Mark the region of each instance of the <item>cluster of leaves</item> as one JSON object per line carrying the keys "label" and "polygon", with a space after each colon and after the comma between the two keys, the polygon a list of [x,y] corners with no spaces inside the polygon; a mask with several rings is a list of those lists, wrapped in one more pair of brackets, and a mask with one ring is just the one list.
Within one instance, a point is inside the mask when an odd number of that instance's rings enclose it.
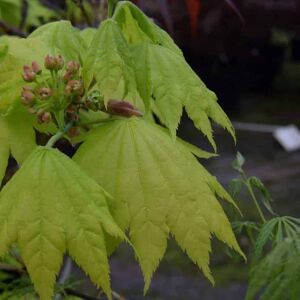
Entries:
{"label": "cluster of leaves", "polygon": [[[300,295],[299,280],[300,282],[300,219],[289,216],[277,216],[274,212],[271,205],[272,198],[268,190],[261,180],[255,177],[247,177],[243,169],[243,165],[245,161],[242,155],[239,152],[232,166],[241,174],[241,179],[235,179],[231,181],[229,188],[231,194],[235,197],[239,194],[244,185],[247,189],[258,211],[262,222],[235,222],[233,227],[239,234],[244,228],[254,248],[249,275],[249,286],[245,300],[259,299],[264,300],[294,300],[299,299]],[[262,203],[272,217],[269,221],[265,217],[259,203]],[[261,196],[258,199],[257,195]]]}
{"label": "cluster of leaves", "polygon": [[[130,241],[143,271],[146,291],[150,284],[151,278],[165,252],[169,235],[173,235],[180,246],[199,267],[208,279],[213,282],[209,266],[209,258],[211,250],[211,236],[215,236],[242,255],[228,220],[218,200],[218,196],[235,205],[231,197],[218,182],[194,157],[207,158],[214,156],[177,138],[176,133],[184,107],[198,129],[203,132],[215,149],[211,121],[219,123],[234,136],[234,130],[228,118],[218,104],[216,95],[206,87],[186,62],[181,52],[170,37],[130,2],[122,1],[110,8],[111,18],[103,22],[98,29],[77,30],[65,21],[50,23],[39,28],[26,39],[0,37],[0,123],[0,174],[2,179],[10,153],[22,166],[0,192],[0,256],[4,255],[12,244],[16,244],[35,288],[41,299],[46,300],[51,298],[64,253],[67,252],[90,277],[110,298],[111,292],[109,276],[108,256],[122,240]],[[47,97],[38,105],[51,104],[51,118],[47,118],[47,124],[39,124],[34,117],[28,114],[20,98],[25,81],[29,77],[32,88],[24,91],[37,91],[40,83],[35,80],[37,75],[44,74],[45,85],[52,90],[60,81],[62,77],[53,72],[49,72],[49,58],[66,62],[77,62],[81,65],[80,78],[84,87],[80,92],[80,99],[88,99],[97,92],[104,104],[95,112],[79,109],[77,119],[68,118],[67,109],[71,99],[65,94],[68,83],[64,88],[58,89],[59,97]],[[72,159],[52,147],[73,126],[86,128],[89,134],[81,136],[82,144]],[[56,133],[45,146],[37,146],[35,142],[35,131]],[[153,115],[157,116],[163,126],[155,124]],[[23,79],[20,70],[25,66]],[[129,234],[129,239],[124,235],[127,230]]]}

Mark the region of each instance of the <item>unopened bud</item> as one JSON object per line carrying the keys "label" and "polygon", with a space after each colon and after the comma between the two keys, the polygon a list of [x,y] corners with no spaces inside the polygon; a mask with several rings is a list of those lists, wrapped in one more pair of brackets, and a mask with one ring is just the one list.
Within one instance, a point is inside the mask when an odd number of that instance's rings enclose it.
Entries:
{"label": "unopened bud", "polygon": [[50,89],[46,87],[43,87],[39,89],[38,92],[39,97],[44,100],[44,99],[48,99],[52,94],[52,93],[51,89]]}
{"label": "unopened bud", "polygon": [[24,65],[23,68],[24,73],[22,74],[24,81],[29,82],[33,82],[35,80],[36,76],[36,75],[33,71],[30,66],[26,65]]}
{"label": "unopened bud", "polygon": [[37,74],[41,74],[42,71],[40,65],[35,61],[33,61],[32,64],[32,68],[33,72]]}
{"label": "unopened bud", "polygon": [[49,123],[52,119],[51,114],[49,112],[45,112],[41,117],[42,124],[43,123]]}
{"label": "unopened bud", "polygon": [[63,68],[64,64],[64,60],[62,56],[60,55],[59,55],[55,57],[56,65],[55,64],[56,69],[54,70],[61,70]]}
{"label": "unopened bud", "polygon": [[67,64],[66,68],[67,72],[69,72],[73,74],[77,72],[80,68],[80,64],[78,62],[74,61],[69,61]]}
{"label": "unopened bud", "polygon": [[79,96],[83,95],[84,91],[83,82],[80,80],[70,80],[66,86],[65,89],[65,93],[68,95],[72,95]]}
{"label": "unopened bud", "polygon": [[110,114],[123,116],[126,117],[130,117],[134,116],[141,117],[143,116],[143,113],[141,112],[130,103],[126,101],[114,100],[109,100],[107,106],[107,110]]}
{"label": "unopened bud", "polygon": [[35,97],[33,93],[31,91],[23,89],[21,95],[21,100],[24,105],[29,105],[34,101]]}
{"label": "unopened bud", "polygon": [[73,74],[71,72],[67,71],[66,71],[63,76],[63,81],[66,83],[70,81],[73,77]]}
{"label": "unopened bud", "polygon": [[55,58],[54,56],[48,54],[45,58],[44,63],[45,68],[49,70],[55,70],[56,63]]}
{"label": "unopened bud", "polygon": [[40,109],[37,111],[37,115],[38,123],[48,123],[50,122],[52,118],[50,113],[49,112],[45,112],[43,109]]}

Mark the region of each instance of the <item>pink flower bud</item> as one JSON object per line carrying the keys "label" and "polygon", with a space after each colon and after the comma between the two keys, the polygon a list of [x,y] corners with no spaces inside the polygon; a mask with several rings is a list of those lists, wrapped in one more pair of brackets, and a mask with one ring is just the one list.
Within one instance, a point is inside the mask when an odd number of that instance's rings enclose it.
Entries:
{"label": "pink flower bud", "polygon": [[126,101],[112,100],[114,99],[110,100],[109,99],[107,106],[107,110],[110,114],[117,115],[125,117],[130,117],[134,116],[141,117],[143,116],[143,113],[141,112],[130,103]]}
{"label": "pink flower bud", "polygon": [[48,54],[45,58],[44,63],[45,68],[49,70],[55,70],[56,63],[55,58],[54,56]]}
{"label": "pink flower bud", "polygon": [[41,74],[42,71],[40,65],[35,61],[33,61],[32,64],[32,69],[35,74]]}
{"label": "pink flower bud", "polygon": [[46,87],[43,87],[39,89],[37,93],[38,93],[39,97],[44,100],[44,99],[48,99],[52,94],[52,93],[51,89],[50,89]]}
{"label": "pink flower bud", "polygon": [[50,122],[52,118],[50,113],[49,112],[45,112],[43,109],[40,109],[37,111],[37,115],[38,123],[48,123]]}
{"label": "pink flower bud", "polygon": [[51,114],[49,112],[45,112],[41,117],[41,121],[44,123],[49,123],[52,119]]}
{"label": "pink flower bud", "polygon": [[80,68],[80,64],[78,62],[74,61],[69,61],[67,64],[66,68],[67,72],[73,73],[73,74],[77,72]]}
{"label": "pink flower bud", "polygon": [[63,79],[65,83],[66,83],[72,79],[73,78],[73,74],[71,72],[67,71],[66,71],[63,76]]}
{"label": "pink flower bud", "polygon": [[24,81],[29,82],[33,82],[35,80],[36,76],[36,75],[33,71],[30,66],[26,65],[24,65],[23,68],[24,73],[22,75]]}
{"label": "pink flower bud", "polygon": [[21,95],[21,100],[24,105],[29,105],[33,102],[35,98],[34,94],[30,91],[23,89]]}
{"label": "pink flower bud", "polygon": [[84,92],[83,82],[80,80],[70,80],[66,86],[65,88],[65,92],[67,95],[82,96]]}
{"label": "pink flower bud", "polygon": [[55,68],[56,66],[55,70],[61,70],[63,68],[64,64],[64,60],[62,56],[60,55],[59,55],[55,57],[55,61],[56,63]]}

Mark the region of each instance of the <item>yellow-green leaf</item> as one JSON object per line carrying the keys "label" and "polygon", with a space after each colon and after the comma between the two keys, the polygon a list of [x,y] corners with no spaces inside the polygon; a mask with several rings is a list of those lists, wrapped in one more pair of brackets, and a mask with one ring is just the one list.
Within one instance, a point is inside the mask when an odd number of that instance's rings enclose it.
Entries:
{"label": "yellow-green leaf", "polygon": [[221,206],[216,198],[216,194],[222,194],[224,189],[211,183],[212,177],[198,162],[185,145],[180,142],[174,143],[166,132],[156,125],[137,118],[131,118],[112,121],[93,129],[74,157],[75,161],[92,177],[114,196],[116,203],[115,218],[123,230],[129,228],[130,239],[140,255],[140,262],[145,280],[145,290],[147,290],[153,273],[157,267],[164,254],[169,233],[174,236],[180,246],[188,255],[203,271],[209,280],[213,281],[209,267],[209,256],[211,249],[211,236],[215,235],[237,251],[242,253],[237,243],[228,220]]}
{"label": "yellow-green leaf", "polygon": [[3,178],[6,169],[9,156],[10,153],[16,159],[19,164],[22,164],[35,147],[36,146],[35,139],[35,134],[32,123],[32,119],[22,106],[16,106],[12,109],[11,109],[7,115],[3,116],[0,115],[0,185]]}
{"label": "yellow-green leaf", "polygon": [[86,58],[83,69],[83,77],[87,88],[92,82],[95,79],[100,90],[104,97],[105,103],[110,99],[126,100],[132,103],[141,110],[144,111],[144,105],[138,93],[135,81],[135,76],[133,70],[133,63],[130,50],[116,22],[110,19],[103,22],[95,34],[94,38],[86,55]]}
{"label": "yellow-green leaf", "polygon": [[152,106],[152,110],[158,117],[163,124],[169,128],[172,136],[175,137],[177,128],[180,121],[182,109],[184,107],[197,128],[206,136],[214,149],[216,151],[216,145],[213,136],[213,132],[210,119],[219,124],[230,132],[235,140],[235,135],[233,127],[229,119],[218,104],[216,95],[210,91],[190,67],[185,60],[183,55],[170,36],[156,25],[133,4],[128,1],[120,1],[117,6],[113,17],[118,23],[126,40],[132,49],[136,79],[140,94],[144,101],[147,108],[152,96],[154,100]]}
{"label": "yellow-green leaf", "polygon": [[5,55],[0,60],[0,111],[8,111],[14,103],[20,99],[21,88],[25,85],[25,83],[22,77],[23,66],[26,64],[31,64],[32,61],[37,61],[41,65],[43,65],[43,60],[48,51],[46,46],[38,39],[34,38],[30,39],[24,39],[13,37],[5,37],[0,40],[0,47],[5,51]]}
{"label": "yellow-green leaf", "polygon": [[66,60],[74,60],[82,62],[83,57],[86,49],[86,46],[81,36],[80,35],[80,31],[73,27],[69,21],[59,21],[55,22],[52,22],[44,25],[35,30],[28,38],[29,42],[32,38],[34,39],[38,38],[45,43],[48,48],[48,53],[55,55],[61,54]]}
{"label": "yellow-green leaf", "polygon": [[94,181],[82,172],[78,166],[69,158],[57,150],[42,147],[38,147],[28,158],[20,169],[7,184],[0,193],[0,256],[4,255],[12,243],[16,243],[20,247],[21,254],[36,290],[42,300],[51,300],[56,276],[62,263],[63,256],[66,251],[91,278],[96,285],[102,288],[109,297],[111,293],[109,278],[109,270],[104,233],[114,237],[123,239],[124,235],[112,218],[106,200],[110,201],[108,194]]}

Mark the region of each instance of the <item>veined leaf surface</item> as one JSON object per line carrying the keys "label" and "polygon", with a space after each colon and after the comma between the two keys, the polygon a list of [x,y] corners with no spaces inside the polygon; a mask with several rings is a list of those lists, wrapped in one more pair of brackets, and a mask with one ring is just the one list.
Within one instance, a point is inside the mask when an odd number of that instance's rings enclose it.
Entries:
{"label": "veined leaf surface", "polygon": [[0,194],[0,256],[4,255],[12,243],[16,243],[20,248],[21,254],[36,290],[42,300],[51,299],[56,276],[62,263],[62,259],[65,252],[69,254],[85,272],[89,275],[96,285],[101,287],[110,298],[109,270],[104,233],[117,238],[124,238],[123,234],[112,218],[106,201],[110,196],[93,180],[86,175],[72,160],[57,150],[42,147],[38,147],[28,158],[21,168],[5,186]]}
{"label": "veined leaf surface", "polygon": [[87,53],[83,71],[83,77],[85,82],[85,86],[88,87],[93,81],[95,79],[100,90],[104,97],[106,104],[109,99],[125,99],[133,104],[138,108],[143,111],[144,107],[143,101],[141,100],[137,90],[133,68],[133,63],[129,47],[118,25],[114,20],[109,19],[103,22],[95,34],[94,38]]}
{"label": "veined leaf surface", "polygon": [[184,107],[197,128],[207,137],[214,149],[216,149],[210,119],[216,122],[229,131],[235,139],[235,136],[233,127],[229,119],[218,104],[216,94],[210,91],[190,67],[185,60],[181,52],[168,34],[156,25],[135,6],[131,3],[127,1],[121,1],[117,6],[114,18],[118,23],[127,41],[132,47],[132,53],[135,64],[134,64],[136,79],[141,97],[142,97],[147,107],[153,97],[152,109],[159,118],[161,122],[169,128],[174,139],[177,128],[180,121],[182,109]]}
{"label": "veined leaf surface", "polygon": [[40,40],[35,38],[30,39],[24,39],[13,37],[5,37],[0,39],[0,46],[3,51],[3,56],[0,60],[0,112],[9,110],[16,101],[20,100],[21,89],[25,84],[22,75],[23,66],[26,64],[31,64],[32,61],[37,61],[42,67],[44,57],[47,53],[47,47]]}
{"label": "veined leaf surface", "polygon": [[0,116],[0,185],[4,175],[7,165],[8,159],[10,154],[16,159],[19,164],[22,164],[30,153],[32,152],[36,145],[35,140],[35,134],[34,130],[32,126],[32,121],[26,110],[19,106],[12,108],[6,116]]}
{"label": "veined leaf surface", "polygon": [[169,234],[173,235],[180,246],[201,269],[209,280],[213,281],[209,267],[209,255],[211,251],[211,244],[210,239],[213,234],[240,253],[241,251],[232,232],[230,224],[217,199],[215,193],[225,197],[232,201],[230,197],[215,180],[198,162],[182,143],[173,143],[170,137],[161,127],[136,118],[118,120],[107,123],[93,129],[83,145],[79,149],[74,158],[83,169],[113,195],[116,201],[115,219],[123,229],[128,228],[132,242],[140,256],[140,263],[144,274],[147,291],[153,273],[157,267],[164,254]]}
{"label": "veined leaf surface", "polygon": [[35,30],[33,33],[31,33],[28,39],[34,38],[38,38],[46,44],[49,50],[48,51],[49,54],[57,55],[59,54],[63,56],[67,60],[74,60],[82,62],[82,59],[86,49],[85,46],[86,46],[80,34],[80,31],[73,27],[69,21],[58,21],[56,22],[52,22],[44,25]]}

